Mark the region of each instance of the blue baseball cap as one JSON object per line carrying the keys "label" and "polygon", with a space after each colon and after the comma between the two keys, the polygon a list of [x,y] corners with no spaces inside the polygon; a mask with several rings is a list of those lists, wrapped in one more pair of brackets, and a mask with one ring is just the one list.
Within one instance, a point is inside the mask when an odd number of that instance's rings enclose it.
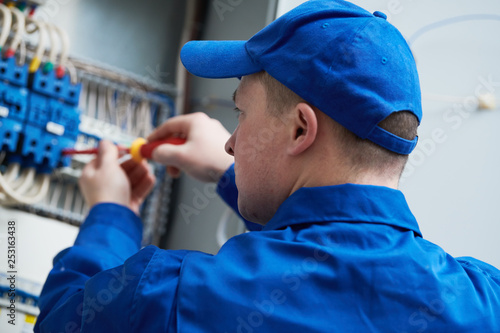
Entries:
{"label": "blue baseball cap", "polygon": [[411,154],[419,139],[407,140],[382,129],[378,124],[392,113],[400,111],[411,111],[421,122],[422,114],[420,84],[415,62],[411,51],[403,36],[394,26],[387,22],[385,14],[379,12],[371,13],[349,2],[340,0],[310,0],[278,18],[247,41],[190,41],[181,49],[181,60],[188,71],[197,76],[208,78],[222,78],[239,77],[265,71],[305,100],[363,139],[367,139],[393,152],[404,155]]}

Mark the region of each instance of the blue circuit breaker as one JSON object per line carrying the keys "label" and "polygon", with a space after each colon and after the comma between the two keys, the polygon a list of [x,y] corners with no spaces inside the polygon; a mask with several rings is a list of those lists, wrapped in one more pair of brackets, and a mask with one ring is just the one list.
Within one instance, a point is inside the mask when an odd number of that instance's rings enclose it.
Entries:
{"label": "blue circuit breaker", "polygon": [[33,159],[41,172],[49,172],[56,167],[69,166],[70,157],[62,157],[62,149],[71,148],[75,145],[79,131],[80,115],[78,108],[81,84],[72,84],[68,75],[58,80],[54,71],[46,73],[39,71],[33,74],[30,95],[28,99],[28,113],[24,130],[24,138],[22,146],[22,155]]}
{"label": "blue circuit breaker", "polygon": [[27,87],[28,81],[28,68],[26,65],[22,66],[17,66],[15,58],[10,58],[6,59],[0,58],[0,139],[2,143],[1,148],[4,152],[15,153],[17,149],[20,140],[28,109],[28,91]]}

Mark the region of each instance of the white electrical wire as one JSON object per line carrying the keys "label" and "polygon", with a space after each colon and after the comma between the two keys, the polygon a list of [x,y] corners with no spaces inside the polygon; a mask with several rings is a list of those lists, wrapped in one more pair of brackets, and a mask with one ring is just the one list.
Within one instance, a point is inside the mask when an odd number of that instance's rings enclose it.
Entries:
{"label": "white electrical wire", "polygon": [[[36,32],[37,30],[39,33],[39,37],[37,47],[36,46],[34,57],[38,58],[38,59],[42,60],[44,54],[46,41],[46,37],[47,29],[44,23],[32,19],[28,19],[27,24],[26,31],[28,34],[32,34]],[[29,29],[32,24],[35,28]]]}
{"label": "white electrical wire", "polygon": [[126,114],[125,116],[126,120],[126,129],[125,129],[128,134],[134,135],[134,130],[133,113],[134,115],[133,106],[133,101],[132,96],[128,96],[130,97],[130,102],[125,104]]}
{"label": "white electrical wire", "polygon": [[10,163],[8,166],[4,176],[7,182],[11,183],[12,182],[17,178],[20,170],[20,164],[18,163]]}
{"label": "white electrical wire", "polygon": [[109,111],[110,119],[110,123],[117,124],[116,107],[115,92],[112,88],[108,86],[106,90],[106,100],[107,108]]}
{"label": "white electrical wire", "polygon": [[80,214],[83,207],[84,201],[80,192],[76,191],[74,192],[76,193],[73,208],[73,212],[77,213],[75,214]]}
{"label": "white electrical wire", "polygon": [[96,94],[97,88],[97,84],[95,83],[90,82],[88,86],[87,93],[87,100],[88,98],[87,105],[87,113],[89,117],[93,118],[97,118],[97,92]]}
{"label": "white electrical wire", "polygon": [[16,21],[16,31],[13,39],[10,46],[11,49],[16,50],[21,42],[25,32],[25,17],[23,13],[18,9],[15,7],[11,7],[13,8],[10,8],[12,14],[13,14]]}
{"label": "white electrical wire", "polygon": [[62,185],[59,183],[57,183],[54,189],[54,191],[50,199],[50,201],[49,205],[55,209],[59,208],[58,207],[58,205],[62,192]]}
{"label": "white electrical wire", "polygon": [[79,104],[79,108],[84,111],[84,113],[88,115],[87,108],[87,103],[88,91],[89,81],[85,79],[82,78],[81,83],[82,87],[81,91]]}
{"label": "white electrical wire", "polygon": [[97,119],[101,120],[102,121],[108,122],[107,115],[108,113],[106,109],[106,97],[107,99],[106,89],[103,85],[99,85],[97,89],[97,111],[98,109],[97,115]]}
{"label": "white electrical wire", "polygon": [[10,31],[12,24],[12,14],[9,8],[3,4],[0,4],[0,11],[2,14],[2,30],[0,34],[0,47],[3,48],[9,36]]}
{"label": "white electrical wire", "polygon": [[49,36],[50,43],[49,62],[50,62],[55,65],[57,61],[57,49],[56,45],[58,37],[57,32],[54,26],[50,24],[46,23],[45,25]]}
{"label": "white electrical wire", "polygon": [[63,209],[68,212],[73,210],[72,209],[73,199],[75,194],[75,190],[74,185],[70,184],[66,186],[66,195],[64,201]]}
{"label": "white electrical wire", "polygon": [[11,187],[9,183],[7,183],[3,176],[4,175],[0,175],[0,186],[2,189],[3,193],[0,194],[0,202],[5,205],[22,204],[31,205],[36,203],[43,199],[43,197],[47,194],[49,187],[50,182],[50,178],[46,174],[41,180],[41,184],[38,192],[33,196],[27,196],[19,193]]}
{"label": "white electrical wire", "polygon": [[227,228],[231,219],[232,215],[232,211],[230,208],[226,208],[219,222],[216,233],[216,239],[219,246],[220,247],[226,243],[229,238],[227,235]]}
{"label": "white electrical wire", "polygon": [[19,178],[11,184],[12,189],[16,191],[17,193],[21,195],[28,191],[28,190],[33,184],[36,175],[36,171],[35,168],[28,168],[24,170]]}
{"label": "white electrical wire", "polygon": [[58,63],[62,66],[67,67],[69,51],[70,44],[68,35],[65,30],[61,29],[58,27],[54,25],[52,27],[59,36],[60,37],[61,45],[60,62]]}
{"label": "white electrical wire", "polygon": [[142,100],[141,102],[140,117],[141,122],[139,128],[139,132],[137,136],[141,137],[145,137],[149,135],[152,130],[151,104],[146,100]]}
{"label": "white electrical wire", "polygon": [[22,40],[19,47],[19,62],[18,64],[22,66],[23,65],[26,63],[27,51],[26,46],[26,42],[23,40]]}

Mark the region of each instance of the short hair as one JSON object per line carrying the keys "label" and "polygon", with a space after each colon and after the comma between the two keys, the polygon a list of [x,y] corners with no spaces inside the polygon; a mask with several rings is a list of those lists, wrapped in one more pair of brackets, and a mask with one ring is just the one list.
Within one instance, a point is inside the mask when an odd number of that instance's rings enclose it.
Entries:
{"label": "short hair", "polygon": [[[353,167],[353,172],[358,173],[369,170],[400,177],[408,159],[408,155],[402,155],[386,149],[378,145],[367,139],[362,139],[332,119],[334,129],[337,133],[341,141],[341,145],[343,150],[350,159]],[[308,103],[298,95],[264,71],[256,73],[256,77],[265,87],[268,105],[268,112],[275,116],[281,116],[287,110],[302,102]],[[391,133],[408,140],[413,140],[417,135],[417,131],[419,124],[417,117],[412,113],[408,111],[399,111],[390,115],[377,125]],[[312,106],[315,110],[320,111],[316,107]]]}

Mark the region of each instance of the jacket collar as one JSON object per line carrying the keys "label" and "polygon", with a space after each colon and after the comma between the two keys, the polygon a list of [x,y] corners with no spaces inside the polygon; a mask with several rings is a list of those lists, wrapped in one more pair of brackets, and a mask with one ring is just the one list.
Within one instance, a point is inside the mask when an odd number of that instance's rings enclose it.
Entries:
{"label": "jacket collar", "polygon": [[330,222],[355,222],[383,224],[410,230],[422,237],[416,220],[410,210],[402,192],[390,188],[378,186],[349,184],[309,188],[301,188],[284,201],[272,219],[264,226],[263,230],[274,230],[296,224]]}

